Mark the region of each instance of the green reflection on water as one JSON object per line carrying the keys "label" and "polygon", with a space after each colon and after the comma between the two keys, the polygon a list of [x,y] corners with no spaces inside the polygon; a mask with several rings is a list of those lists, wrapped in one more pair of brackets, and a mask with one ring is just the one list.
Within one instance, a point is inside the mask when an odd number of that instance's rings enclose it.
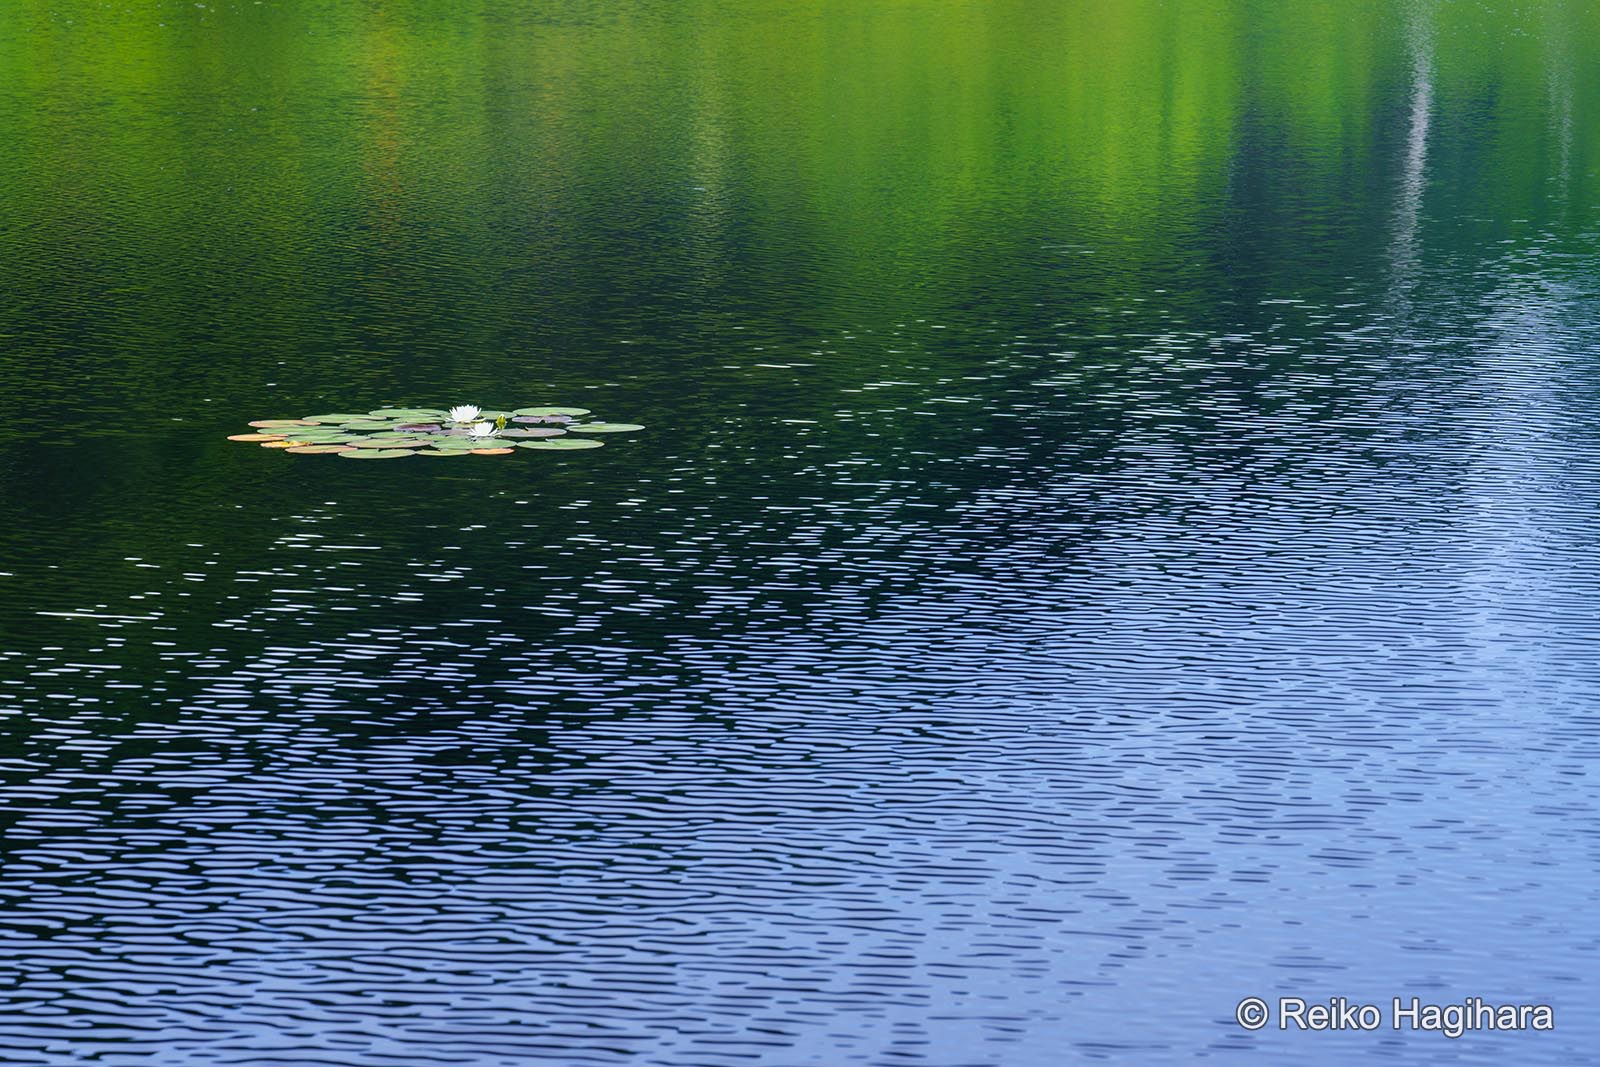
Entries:
{"label": "green reflection on water", "polygon": [[319,4],[102,10],[23,0],[8,5],[0,41],[0,134],[11,149],[0,174],[14,242],[64,238],[74,257],[5,256],[8,284],[77,285],[88,271],[110,279],[178,263],[211,272],[204,287],[180,270],[170,300],[257,299],[267,315],[290,301],[315,314],[392,295],[376,278],[359,292],[330,292],[361,268],[392,268],[398,287],[439,276],[491,284],[509,268],[544,271],[538,293],[571,313],[586,281],[636,281],[652,264],[636,239],[619,266],[610,239],[648,225],[664,268],[698,272],[705,287],[746,261],[799,275],[835,297],[867,290],[880,300],[963,288],[963,274],[995,272],[1043,231],[1093,239],[1141,261],[1161,263],[1235,197],[1241,169],[1293,161],[1276,175],[1301,199],[1380,194],[1402,131],[1395,120],[1423,52],[1437,107],[1478,129],[1471,160],[1450,160],[1471,208],[1496,217],[1537,217],[1550,211],[1549,178],[1583,184],[1600,160],[1577,103],[1594,98],[1596,72],[1577,52],[1600,28],[1600,12],[1589,4],[1025,3],[591,5]]}
{"label": "green reflection on water", "polygon": [[[0,341],[0,391],[64,421],[138,420],[146,431],[103,467],[149,485],[194,470],[191,486],[241,477],[204,447],[241,412],[335,409],[441,397],[493,404],[547,395],[677,426],[686,453],[705,443],[694,430],[735,410],[826,419],[843,389],[908,372],[958,375],[993,340],[1069,319],[1081,333],[1124,328],[1135,303],[1219,330],[1264,296],[1322,297],[1405,287],[1423,250],[1467,277],[1500,242],[1588,226],[1600,146],[1592,119],[1600,68],[1583,62],[1584,42],[1600,39],[1600,8],[1580,2],[1322,4],[1303,2],[569,4],[443,3],[110,7],[12,0],[0,14]],[[921,318],[950,328],[950,342],[914,352],[849,339]],[[32,503],[92,499],[98,474],[64,464]],[[802,380],[724,370],[798,358],[813,364]],[[911,419],[880,431],[895,440],[939,432]],[[161,435],[149,419],[185,420]]]}

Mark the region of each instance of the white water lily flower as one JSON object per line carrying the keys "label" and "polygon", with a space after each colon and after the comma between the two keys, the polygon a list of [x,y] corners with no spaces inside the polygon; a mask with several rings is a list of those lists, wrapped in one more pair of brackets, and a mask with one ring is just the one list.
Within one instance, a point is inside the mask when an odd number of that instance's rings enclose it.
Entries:
{"label": "white water lily flower", "polygon": [[488,438],[493,436],[497,433],[494,425],[488,422],[479,422],[470,427],[469,432],[470,436],[474,438]]}
{"label": "white water lily flower", "polygon": [[451,421],[459,423],[471,422],[479,417],[481,410],[475,405],[458,405],[449,409],[448,416]]}

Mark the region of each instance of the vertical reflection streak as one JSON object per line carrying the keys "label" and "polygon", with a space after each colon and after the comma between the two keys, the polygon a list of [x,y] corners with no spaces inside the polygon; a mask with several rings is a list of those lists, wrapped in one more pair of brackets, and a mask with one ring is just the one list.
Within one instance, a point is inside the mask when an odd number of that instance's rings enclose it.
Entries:
{"label": "vertical reflection streak", "polygon": [[1419,223],[1426,180],[1427,146],[1433,106],[1433,42],[1431,5],[1424,3],[1411,8],[1407,21],[1406,35],[1412,70],[1406,151],[1403,163],[1392,255],[1393,282],[1396,293],[1408,294],[1415,283],[1419,253]]}

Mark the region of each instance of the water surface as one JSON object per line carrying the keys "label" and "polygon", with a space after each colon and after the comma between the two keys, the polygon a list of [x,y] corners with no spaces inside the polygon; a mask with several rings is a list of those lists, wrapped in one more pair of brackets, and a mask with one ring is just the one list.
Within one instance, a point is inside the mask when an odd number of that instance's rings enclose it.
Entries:
{"label": "water surface", "polygon": [[[1082,1062],[1570,1064],[1595,1046],[1600,638],[1600,402],[1597,196],[1600,12],[1583,3],[935,3],[166,3],[135,9],[11,0],[0,23],[0,673],[0,1061],[52,1065],[891,1065],[1030,1067]],[[372,465],[287,456],[222,440],[248,418],[455,402],[579,404],[650,428],[590,453]],[[1558,1029],[1545,1034],[1246,1034],[1231,1017],[1249,995],[1553,1003]]]}

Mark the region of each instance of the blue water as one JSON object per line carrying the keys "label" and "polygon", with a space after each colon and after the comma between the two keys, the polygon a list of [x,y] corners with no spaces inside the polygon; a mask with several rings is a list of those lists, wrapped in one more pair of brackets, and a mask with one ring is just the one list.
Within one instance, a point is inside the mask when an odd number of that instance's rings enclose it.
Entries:
{"label": "blue water", "polygon": [[[941,89],[881,56],[938,58],[942,27],[998,70],[1031,68],[1033,4],[976,40],[968,7],[880,12],[560,12],[495,4],[456,13],[412,4],[388,14],[163,7],[160,27],[79,13],[129,52],[97,51],[32,5],[17,19],[31,65],[3,82],[17,152],[1,167],[0,379],[14,412],[0,426],[0,1062],[34,1065],[558,1065],[1040,1067],[1074,1063],[1569,1064],[1593,1061],[1600,920],[1600,625],[1600,291],[1584,73],[1563,64],[1561,20],[1490,6],[1488,35],[1538,41],[1541,58],[1461,71],[1483,48],[1442,6],[1433,38],[1393,11],[1336,39],[1373,62],[1317,124],[1268,76],[1325,54],[1257,12],[1204,61],[1246,86],[1216,170],[1148,175],[1151,211],[1116,201],[1046,145],[961,153],[873,137],[876,111],[793,96],[766,73],[834,54],[794,25],[840,28],[883,115]],[[455,401],[578,404],[648,428],[593,452],[372,465],[293,457],[222,439],[253,418]],[[1413,1033],[1387,1027],[1391,998],[1551,1005],[1553,1032]],[[1244,1031],[1233,1016],[1245,996],[1381,1004],[1386,1024],[1375,1033]],[[983,129],[1013,130],[1080,79],[993,87]],[[1088,55],[1122,38],[1095,22],[1073,39]],[[1124,75],[1131,82],[1191,69],[1172,56]]]}

